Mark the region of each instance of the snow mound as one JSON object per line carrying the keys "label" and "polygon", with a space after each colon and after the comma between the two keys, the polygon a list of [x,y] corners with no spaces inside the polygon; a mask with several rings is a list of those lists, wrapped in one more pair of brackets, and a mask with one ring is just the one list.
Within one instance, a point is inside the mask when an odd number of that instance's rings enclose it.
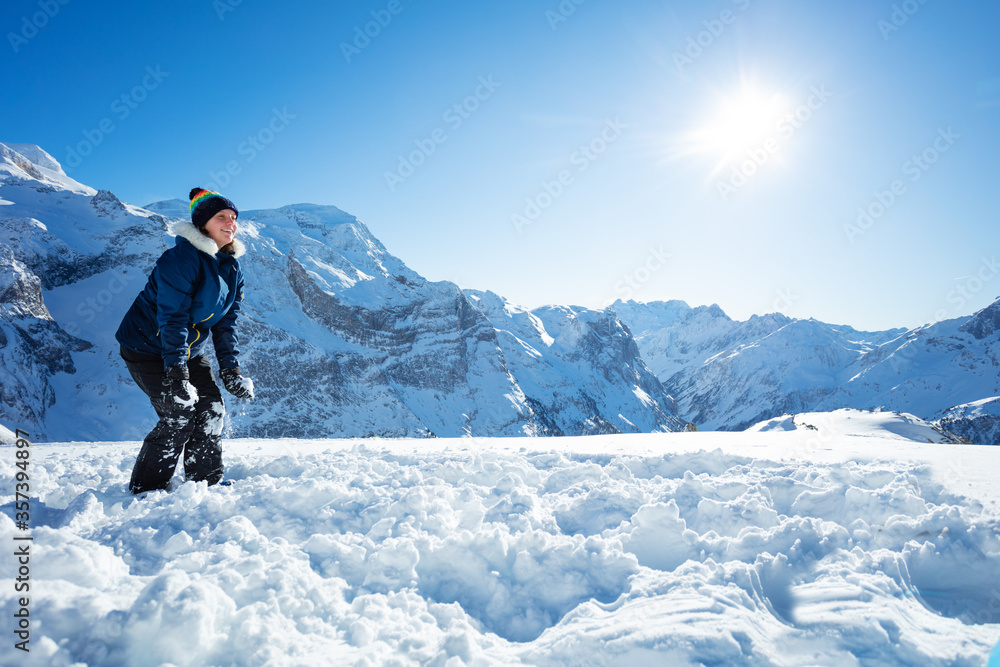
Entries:
{"label": "snow mound", "polygon": [[752,432],[787,431],[806,429],[822,432],[825,437],[840,438],[848,437],[875,438],[944,444],[968,444],[967,440],[932,423],[907,413],[850,409],[841,409],[829,412],[816,412],[787,415],[763,421],[747,429]]}
{"label": "snow mound", "polygon": [[[229,487],[187,483],[134,500],[125,489],[139,443],[31,445],[31,653],[0,644],[0,663],[26,665],[304,665],[416,665],[983,664],[1000,634],[1000,511],[951,491],[961,474],[916,460],[919,452],[947,452],[948,465],[963,463],[973,472],[997,465],[1000,449],[980,447],[929,448],[873,436],[874,444],[894,447],[889,461],[820,461],[801,452],[808,429],[785,433],[670,434],[560,439],[558,451],[538,439],[321,441],[253,440],[225,442]],[[0,516],[0,540],[22,535],[9,502]],[[0,587],[0,615],[12,619],[19,603],[12,586]],[[1,482],[12,489],[17,469],[12,456],[0,459]]]}

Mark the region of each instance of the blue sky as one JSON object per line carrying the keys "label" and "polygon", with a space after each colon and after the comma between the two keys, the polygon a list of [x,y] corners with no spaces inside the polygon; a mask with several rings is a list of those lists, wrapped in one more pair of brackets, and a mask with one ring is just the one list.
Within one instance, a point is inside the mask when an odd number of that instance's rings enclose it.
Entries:
{"label": "blue sky", "polygon": [[712,2],[623,1],[421,2],[414,0],[266,3],[255,0],[152,2],[8,1],[0,12],[3,95],[0,141],[41,144],[75,179],[136,204],[184,196],[193,185],[218,189],[246,210],[303,202],[335,205],[363,220],[391,251],[428,278],[491,290],[527,307],[553,303],[601,308],[617,298],[682,299],[693,305],[717,303],[734,319],[771,311],[869,329],[909,326],[970,314],[1000,296],[998,150],[1000,146],[1000,6],[996,2],[723,0]]}

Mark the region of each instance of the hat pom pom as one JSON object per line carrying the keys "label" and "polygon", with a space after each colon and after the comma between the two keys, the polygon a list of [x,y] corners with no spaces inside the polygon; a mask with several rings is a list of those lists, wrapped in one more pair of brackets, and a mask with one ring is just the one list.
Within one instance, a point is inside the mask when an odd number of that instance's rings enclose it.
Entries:
{"label": "hat pom pom", "polygon": [[189,194],[189,200],[194,200],[197,195],[201,192],[204,191],[204,188],[196,187],[191,190]]}

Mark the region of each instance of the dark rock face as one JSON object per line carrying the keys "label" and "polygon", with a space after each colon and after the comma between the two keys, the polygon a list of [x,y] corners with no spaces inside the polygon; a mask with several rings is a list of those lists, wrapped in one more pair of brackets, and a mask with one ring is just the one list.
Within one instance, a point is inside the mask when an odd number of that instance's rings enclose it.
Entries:
{"label": "dark rock face", "polygon": [[1000,397],[994,398],[954,407],[946,412],[938,422],[939,426],[976,444],[1000,446]]}
{"label": "dark rock face", "polygon": [[92,344],[68,334],[55,323],[44,302],[40,280],[15,258],[9,247],[0,246],[0,405],[5,416],[15,423],[39,423],[46,419],[48,410],[56,404],[56,396],[50,380],[58,373],[72,374],[76,372],[71,353],[88,350]]}
{"label": "dark rock face", "polygon": [[125,206],[112,192],[105,190],[100,190],[91,200],[91,205],[94,210],[99,216],[113,219],[124,215],[128,212]]}
{"label": "dark rock face", "polygon": [[978,340],[984,339],[994,335],[1000,330],[1000,297],[989,306],[978,312],[965,324],[961,326],[959,330],[970,334]]}

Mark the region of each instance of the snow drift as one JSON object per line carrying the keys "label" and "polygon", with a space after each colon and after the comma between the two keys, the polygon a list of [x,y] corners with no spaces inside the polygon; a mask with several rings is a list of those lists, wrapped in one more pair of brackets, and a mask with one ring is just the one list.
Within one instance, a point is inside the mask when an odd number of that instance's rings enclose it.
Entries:
{"label": "snow drift", "polygon": [[[520,665],[836,665],[853,664],[981,666],[1000,635],[1000,490],[995,475],[1000,449],[909,441],[892,430],[907,418],[878,412],[862,423],[836,415],[820,430],[597,436],[551,440],[534,438],[346,441],[243,440],[224,443],[230,488],[179,482],[174,489],[133,500],[124,489],[139,442],[32,445],[31,654],[0,644],[0,663],[31,665]],[[10,620],[16,605],[12,586],[0,588],[0,615]],[[15,470],[10,447],[0,459],[0,479],[11,489]],[[5,511],[0,518],[0,540],[21,534]]]}

